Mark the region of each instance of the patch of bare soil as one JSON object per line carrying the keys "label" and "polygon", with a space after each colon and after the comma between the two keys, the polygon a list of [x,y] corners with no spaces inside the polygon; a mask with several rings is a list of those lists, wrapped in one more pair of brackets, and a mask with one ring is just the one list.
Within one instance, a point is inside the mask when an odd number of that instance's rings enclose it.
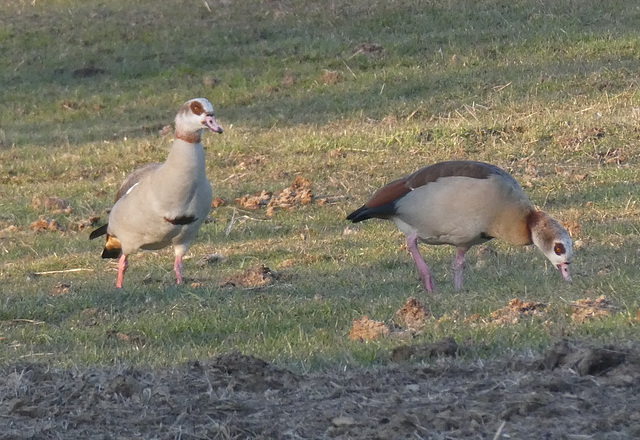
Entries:
{"label": "patch of bare soil", "polygon": [[70,224],[70,228],[74,230],[80,231],[87,228],[93,227],[97,224],[101,217],[97,216],[90,216],[90,217],[78,220],[78,221],[73,224]]}
{"label": "patch of bare soil", "polygon": [[52,296],[58,296],[65,295],[69,293],[71,288],[71,283],[67,282],[62,282],[55,285],[50,292],[51,297]]}
{"label": "patch of bare soil", "polygon": [[516,298],[510,301],[508,305],[491,313],[490,317],[490,321],[496,325],[502,325],[515,324],[524,316],[542,315],[546,309],[546,305],[542,303],[532,302],[524,302]]}
{"label": "patch of bare soil", "polygon": [[[71,218],[71,216],[65,226],[61,225],[56,219],[49,219],[44,215],[40,215],[39,219],[34,221],[30,224],[29,229],[37,233],[48,231],[58,231],[64,233],[70,231],[80,231],[89,227],[93,227],[101,218],[97,216],[91,216],[87,218]],[[47,210],[52,214],[69,216],[73,213],[73,209],[69,201],[56,196],[49,196],[41,198],[33,196],[31,203],[31,208],[35,210]]]}
{"label": "patch of bare soil", "polygon": [[58,231],[62,230],[61,225],[54,219],[49,220],[41,216],[39,219],[31,223],[29,227],[32,230],[36,232],[49,231]]}
{"label": "patch of bare soil", "polygon": [[430,311],[414,297],[410,297],[402,308],[396,312],[395,322],[402,327],[419,330],[424,326],[425,320],[432,316],[431,315]]}
{"label": "patch of bare soil", "polygon": [[567,439],[588,438],[631,439],[640,436],[640,348],[592,347],[578,342],[560,341],[539,359],[524,358],[470,363],[443,357],[428,364],[391,364],[375,368],[328,371],[299,375],[250,356],[234,353],[161,370],[118,368],[55,370],[40,364],[15,364],[2,366],[0,377],[0,439],[208,439],[347,439],[470,438]]}
{"label": "patch of bare soil", "polygon": [[0,230],[0,238],[3,238],[5,234],[7,235],[13,233],[19,232],[21,230],[15,225],[10,225],[1,229]]}
{"label": "patch of bare soil", "polygon": [[596,318],[610,315],[614,309],[613,305],[605,298],[607,297],[603,295],[593,300],[589,298],[577,300],[571,304],[573,310],[572,315],[572,321],[579,323],[583,323],[589,320]]}
{"label": "patch of bare soil", "polygon": [[[483,316],[475,314],[465,318],[461,317],[459,311],[455,310],[450,314],[445,313],[438,321],[440,322],[455,321],[461,320],[473,326],[481,325],[490,326],[506,326],[518,323],[522,319],[528,317],[537,317],[543,319],[547,319],[548,305],[543,303],[536,302],[524,301],[515,298],[510,301],[508,305],[492,312],[487,316]],[[588,321],[609,315],[617,309],[607,300],[606,296],[603,295],[593,300],[589,298],[578,300],[570,304],[572,321],[578,324],[582,324]],[[638,316],[640,320],[640,310]]]}
{"label": "patch of bare soil", "polygon": [[372,43],[366,42],[368,43],[362,43],[357,45],[353,50],[354,54],[362,53],[373,54],[378,54],[383,52],[383,45],[376,43]]}
{"label": "patch of bare soil", "polygon": [[268,205],[272,197],[272,193],[264,190],[259,194],[252,195],[248,194],[236,199],[236,202],[243,208],[255,210]]}
{"label": "patch of bare soil", "polygon": [[369,319],[366,315],[361,319],[354,319],[352,328],[350,331],[350,338],[353,340],[365,341],[378,339],[389,335],[389,327],[383,323]]}
{"label": "patch of bare soil", "polygon": [[264,190],[260,194],[252,195],[245,195],[235,201],[242,207],[248,209],[257,209],[265,207],[267,216],[271,218],[277,209],[293,210],[295,206],[308,204],[314,199],[311,190],[311,182],[307,179],[301,176],[297,176],[289,187],[282,190],[275,194]]}
{"label": "patch of bare soil", "polygon": [[57,196],[50,196],[43,199],[33,196],[31,206],[34,209],[39,209],[43,207],[48,210],[55,214],[63,213],[68,214],[72,212],[72,208],[70,202]]}
{"label": "patch of bare soil", "polygon": [[373,320],[366,316],[361,319],[354,319],[352,328],[350,331],[350,336],[351,340],[368,341],[389,336],[393,336],[399,339],[410,337],[423,329],[426,320],[432,316],[429,310],[415,298],[410,297],[402,308],[396,312],[394,323],[391,328],[385,323]]}
{"label": "patch of bare soil", "polygon": [[432,343],[408,345],[400,346],[392,350],[391,357],[392,361],[399,362],[436,357],[456,357],[458,350],[458,345],[453,338],[448,337]]}
{"label": "patch of bare soil", "polygon": [[217,197],[212,200],[211,207],[216,208],[220,207],[221,206],[225,206],[226,204],[226,203],[221,197]]}
{"label": "patch of bare soil", "polygon": [[221,283],[221,287],[233,286],[253,288],[271,284],[279,277],[279,274],[268,267],[261,264],[254,266],[239,274],[230,277],[226,279]]}
{"label": "patch of bare soil", "polygon": [[341,73],[337,71],[334,71],[326,70],[322,76],[322,80],[325,84],[330,85],[334,85],[342,81],[343,77]]}

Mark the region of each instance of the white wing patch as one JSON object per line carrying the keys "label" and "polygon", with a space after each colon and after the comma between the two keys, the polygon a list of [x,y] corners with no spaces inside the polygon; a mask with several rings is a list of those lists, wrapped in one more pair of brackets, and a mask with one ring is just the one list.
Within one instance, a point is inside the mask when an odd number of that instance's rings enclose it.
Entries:
{"label": "white wing patch", "polygon": [[127,195],[140,183],[138,182],[136,183],[130,188],[129,188],[125,194],[126,195]]}

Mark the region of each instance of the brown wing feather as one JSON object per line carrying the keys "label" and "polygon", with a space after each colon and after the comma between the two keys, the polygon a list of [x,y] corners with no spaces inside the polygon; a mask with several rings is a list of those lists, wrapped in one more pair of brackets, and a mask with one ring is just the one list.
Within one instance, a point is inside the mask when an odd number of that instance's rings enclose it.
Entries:
{"label": "brown wing feather", "polygon": [[154,171],[163,164],[157,163],[150,163],[134,171],[127,176],[119,189],[116,194],[114,202],[115,203],[146,175]]}
{"label": "brown wing feather", "polygon": [[420,187],[444,177],[457,176],[461,176],[482,179],[487,179],[493,174],[509,175],[497,166],[481,162],[471,161],[447,161],[428,166],[420,169],[410,175],[391,182],[378,190],[364,206],[369,208],[381,206],[396,201],[412,190]]}
{"label": "brown wing feather", "polygon": [[378,190],[366,203],[364,206],[368,208],[381,206],[399,199],[411,190],[406,184],[406,178],[402,178],[391,182]]}
{"label": "brown wing feather", "polygon": [[[117,192],[115,198],[114,203],[118,201],[125,194],[146,175],[162,165],[159,163],[150,163],[134,171],[127,176]],[[96,229],[91,233],[89,237],[91,240],[103,235],[107,234],[107,240],[106,245],[103,251],[102,258],[118,258],[121,252],[121,248],[119,240],[115,237],[108,234],[108,223]]]}
{"label": "brown wing feather", "polygon": [[478,179],[486,179],[494,174],[509,175],[498,167],[487,163],[474,161],[446,161],[422,168],[406,178],[407,184],[410,189],[414,189],[432,182],[434,182],[440,178],[456,176],[473,178]]}

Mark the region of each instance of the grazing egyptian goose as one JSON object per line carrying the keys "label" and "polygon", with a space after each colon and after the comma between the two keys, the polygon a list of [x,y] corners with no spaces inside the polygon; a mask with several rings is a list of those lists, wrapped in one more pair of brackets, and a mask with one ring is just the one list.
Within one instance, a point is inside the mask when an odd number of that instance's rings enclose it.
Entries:
{"label": "grazing egyptian goose", "polygon": [[105,234],[107,238],[101,258],[119,258],[116,288],[122,288],[128,256],[141,249],[156,250],[172,245],[175,252],[174,270],[179,285],[182,281],[182,260],[197,232],[209,213],[212,201],[212,190],[205,171],[205,152],[201,142],[202,131],[206,128],[216,133],[224,132],[214,117],[212,104],[202,97],[185,102],[175,118],[175,140],[166,161],[162,164],[156,163],[148,164],[128,175],[116,194],[115,203],[109,214],[108,223],[90,233],[90,240]]}
{"label": "grazing egyptian goose", "polygon": [[428,267],[418,249],[418,241],[434,245],[450,244],[457,247],[457,253],[454,263],[454,286],[456,290],[462,289],[465,254],[472,246],[497,238],[514,245],[535,244],[560,272],[565,281],[571,281],[569,268],[573,255],[573,245],[568,232],[554,219],[545,212],[536,210],[516,180],[508,173],[495,165],[473,161],[447,161],[425,167],[408,176],[396,180],[379,189],[362,207],[348,215],[347,219],[355,223],[372,218],[392,219],[407,236],[408,248],[416,263],[425,288],[431,293],[435,287]]}

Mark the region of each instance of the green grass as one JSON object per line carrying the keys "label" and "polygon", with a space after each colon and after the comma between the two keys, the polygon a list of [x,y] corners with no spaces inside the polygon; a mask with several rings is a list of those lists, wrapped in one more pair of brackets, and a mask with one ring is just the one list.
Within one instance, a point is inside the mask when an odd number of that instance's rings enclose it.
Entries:
{"label": "green grass", "polygon": [[[409,296],[417,296],[438,317],[456,312],[461,319],[428,323],[424,332],[409,342],[418,343],[450,336],[467,344],[461,355],[472,358],[543,349],[560,333],[605,344],[638,339],[639,231],[640,93],[638,89],[640,7],[633,1],[384,1],[315,2],[191,1],[180,5],[166,1],[111,2],[58,0],[46,2],[3,2],[0,6],[0,82],[3,88],[0,103],[0,360],[42,361],[59,366],[123,363],[161,366],[237,350],[301,370],[336,366],[386,363],[392,348],[409,341],[391,338],[367,343],[349,341],[352,320],[364,316],[389,323]],[[495,162],[513,173],[536,204],[563,221],[579,223],[573,284],[565,284],[537,250],[490,243],[488,252],[470,251],[464,292],[452,291],[451,247],[423,247],[423,252],[435,275],[438,291],[433,297],[422,290],[402,236],[391,223],[373,221],[350,227],[357,233],[344,236],[345,218],[380,186],[423,165],[455,157]],[[114,265],[99,258],[101,243],[87,241],[88,230],[76,226],[92,216],[105,214],[123,177],[141,164],[164,159],[173,139],[159,134],[185,100],[205,96],[213,103],[225,135],[204,134],[213,191],[229,203],[211,212],[213,221],[203,227],[185,265],[185,277],[200,286],[174,286],[171,250],[133,255],[123,292],[114,291]],[[226,234],[240,195],[286,188],[297,174],[312,180],[314,195],[337,200],[324,206],[312,204],[266,217],[264,211],[236,211],[236,221]],[[475,326],[462,319],[477,313],[484,317],[516,298],[549,303],[548,315],[505,327]],[[578,326],[568,317],[568,302],[605,294],[617,310],[611,317]],[[221,281],[260,262],[282,273],[276,284],[263,288],[220,287]],[[32,205],[32,200],[55,195],[71,201],[71,214],[55,214]],[[41,216],[59,221],[64,231],[33,232],[28,226]],[[195,262],[213,251],[228,255],[227,262],[201,267]],[[357,51],[361,43],[381,44],[382,51]],[[37,276],[33,273],[76,268],[87,270]],[[67,294],[53,295],[61,284],[69,285]]]}

